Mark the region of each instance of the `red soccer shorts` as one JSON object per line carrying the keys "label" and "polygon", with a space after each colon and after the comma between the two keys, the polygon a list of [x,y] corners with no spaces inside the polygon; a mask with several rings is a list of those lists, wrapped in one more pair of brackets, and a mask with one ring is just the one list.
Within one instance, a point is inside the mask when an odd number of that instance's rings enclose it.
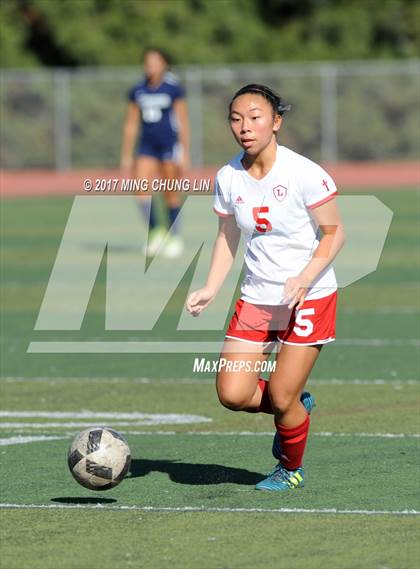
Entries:
{"label": "red soccer shorts", "polygon": [[270,305],[254,305],[242,299],[237,300],[235,311],[226,332],[226,338],[237,339],[253,343],[264,344],[278,341],[285,344],[308,345],[324,344],[335,340],[335,330],[337,291],[323,298],[305,300],[303,305],[299,310],[293,309],[288,309],[287,305],[274,306]]}

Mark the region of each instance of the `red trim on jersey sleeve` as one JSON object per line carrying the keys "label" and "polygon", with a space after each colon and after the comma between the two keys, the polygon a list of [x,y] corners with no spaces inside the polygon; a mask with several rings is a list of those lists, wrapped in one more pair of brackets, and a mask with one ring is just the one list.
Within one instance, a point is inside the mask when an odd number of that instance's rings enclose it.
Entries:
{"label": "red trim on jersey sleeve", "polygon": [[338,191],[334,192],[334,193],[315,203],[307,206],[308,207],[311,209],[313,209],[327,202],[333,198],[337,195],[338,195]]}
{"label": "red trim on jersey sleeve", "polygon": [[214,208],[213,207],[213,211],[220,217],[225,218],[233,216],[235,214],[227,214],[220,212]]}

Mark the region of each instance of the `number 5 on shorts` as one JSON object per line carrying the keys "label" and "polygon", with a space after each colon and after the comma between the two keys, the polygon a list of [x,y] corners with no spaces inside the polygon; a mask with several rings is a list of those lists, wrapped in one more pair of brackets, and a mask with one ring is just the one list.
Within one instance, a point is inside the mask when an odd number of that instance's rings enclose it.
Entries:
{"label": "number 5 on shorts", "polygon": [[304,317],[315,314],[315,308],[308,308],[306,309],[302,309],[298,311],[296,316],[294,329],[293,330],[298,336],[305,337],[309,336],[313,332],[314,324],[309,318]]}

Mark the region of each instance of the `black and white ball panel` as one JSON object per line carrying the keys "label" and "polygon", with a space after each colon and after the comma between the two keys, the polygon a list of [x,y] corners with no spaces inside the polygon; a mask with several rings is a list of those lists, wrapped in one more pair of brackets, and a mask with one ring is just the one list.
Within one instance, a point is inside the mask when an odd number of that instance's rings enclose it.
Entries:
{"label": "black and white ball panel", "polygon": [[113,429],[97,427],[83,431],[76,436],[70,448],[68,455],[68,465],[75,479],[82,485],[93,490],[106,490],[120,483],[128,471],[131,460],[130,451],[127,443],[122,435]]}

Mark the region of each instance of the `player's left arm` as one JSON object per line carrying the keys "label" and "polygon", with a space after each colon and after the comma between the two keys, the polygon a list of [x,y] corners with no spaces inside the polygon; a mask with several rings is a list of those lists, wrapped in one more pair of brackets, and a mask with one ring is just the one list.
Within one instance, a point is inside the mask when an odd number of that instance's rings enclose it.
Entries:
{"label": "player's left arm", "polygon": [[182,148],[181,169],[183,173],[190,168],[190,131],[187,105],[185,97],[181,97],[174,100],[173,106],[179,127],[179,141]]}
{"label": "player's left arm", "polygon": [[318,245],[311,259],[304,269],[297,276],[287,279],[284,289],[284,298],[289,304],[289,308],[296,306],[297,310],[302,306],[308,289],[321,273],[333,260],[343,246],[345,241],[345,234],[343,224],[335,197],[328,201],[310,210],[313,218],[322,232],[322,236]]}

